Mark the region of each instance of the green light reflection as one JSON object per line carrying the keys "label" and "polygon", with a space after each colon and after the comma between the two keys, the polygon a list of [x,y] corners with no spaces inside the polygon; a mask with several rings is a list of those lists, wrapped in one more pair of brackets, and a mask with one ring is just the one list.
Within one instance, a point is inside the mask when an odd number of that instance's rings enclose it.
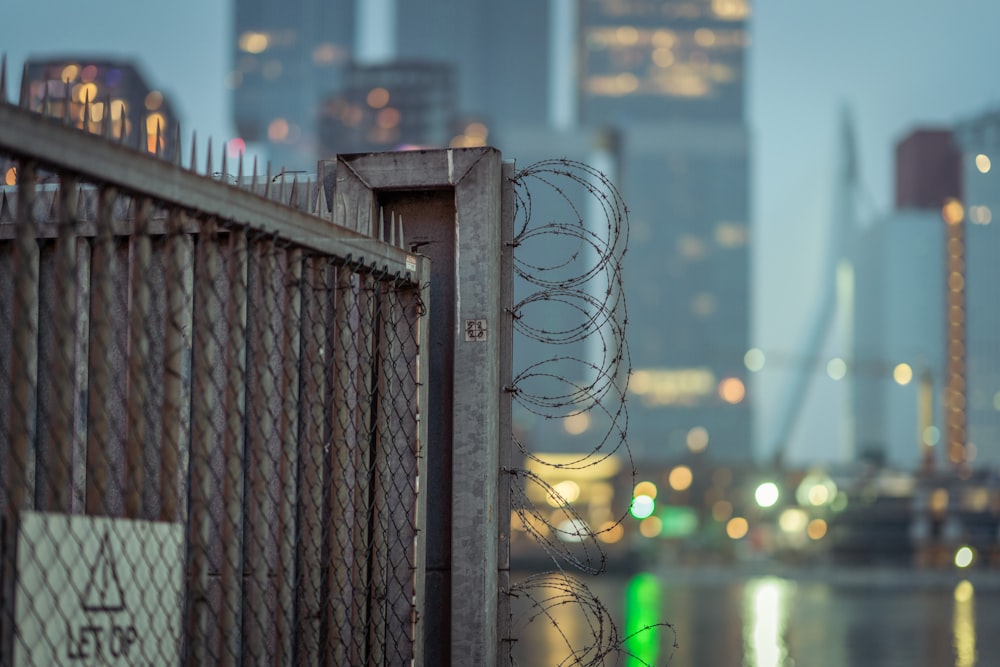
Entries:
{"label": "green light reflection", "polygon": [[661,635],[659,623],[659,614],[661,599],[661,583],[655,575],[648,573],[640,573],[632,578],[626,587],[624,635],[626,637],[625,646],[627,653],[625,663],[626,667],[645,667],[657,664]]}

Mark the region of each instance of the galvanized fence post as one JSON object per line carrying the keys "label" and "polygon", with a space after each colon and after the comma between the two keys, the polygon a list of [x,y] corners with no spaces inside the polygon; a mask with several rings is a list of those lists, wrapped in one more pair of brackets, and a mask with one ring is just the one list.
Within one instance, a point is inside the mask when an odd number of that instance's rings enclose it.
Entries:
{"label": "galvanized fence post", "polygon": [[325,177],[334,210],[364,230],[401,218],[408,246],[431,259],[429,345],[431,349],[428,424],[428,470],[426,486],[427,520],[426,606],[424,616],[424,649],[426,664],[495,665],[500,651],[502,605],[499,592],[507,580],[506,533],[510,518],[508,494],[501,492],[501,452],[509,457],[509,448],[501,443],[509,434],[509,401],[503,390],[510,380],[509,309],[512,285],[509,242],[512,235],[512,201],[503,206],[504,174],[500,152],[490,148],[338,156],[336,163],[327,163]]}

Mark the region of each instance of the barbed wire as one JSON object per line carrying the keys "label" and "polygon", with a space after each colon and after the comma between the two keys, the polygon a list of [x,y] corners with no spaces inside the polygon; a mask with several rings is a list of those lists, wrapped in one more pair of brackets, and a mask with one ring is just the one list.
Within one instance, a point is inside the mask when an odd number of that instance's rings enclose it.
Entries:
{"label": "barbed wire", "polygon": [[[545,420],[560,420],[583,414],[597,413],[588,451],[569,461],[546,460],[515,435],[515,443],[522,456],[542,466],[571,470],[587,469],[623,452],[630,464],[626,438],[628,418],[625,396],[630,365],[625,330],[627,315],[622,278],[622,262],[628,243],[628,208],[610,178],[585,163],[559,158],[534,164],[514,174],[515,210],[514,266],[517,282],[517,300],[513,308],[515,335],[541,344],[538,351],[544,358],[529,361],[513,376],[513,399],[520,408]],[[523,468],[512,470],[515,510],[526,525],[546,524],[546,529],[532,534],[552,559],[593,574],[605,570],[606,557],[592,530],[571,541],[583,546],[581,554],[568,548],[564,533],[534,508],[523,489],[530,484],[548,486],[539,476]],[[553,346],[571,347],[568,353],[552,354]],[[587,526],[581,517],[572,518],[577,527]],[[546,216],[538,222],[539,211]]]}
{"label": "barbed wire", "polygon": [[[549,641],[561,642],[562,646],[550,648],[550,654],[557,654],[561,649],[565,652],[555,667],[581,666],[590,667],[621,664],[623,660],[632,666],[655,667],[640,654],[629,649],[630,644],[642,635],[650,633],[657,639],[657,630],[666,629],[672,634],[671,649],[675,651],[678,647],[675,627],[668,623],[645,625],[626,635],[622,635],[614,622],[612,614],[600,598],[581,580],[561,572],[550,572],[531,576],[520,582],[516,593],[527,610],[515,628],[515,633],[525,633],[531,624],[541,622],[545,624]],[[577,620],[572,625],[575,632],[563,627],[567,613],[574,614]],[[577,636],[582,628],[593,640],[580,645]]]}
{"label": "barbed wire", "polygon": [[[556,158],[531,165],[512,176],[515,195],[515,304],[512,310],[518,355],[524,365],[515,371],[511,389],[516,407],[547,422],[586,416],[588,438],[576,437],[578,454],[551,459],[538,452],[516,432],[513,440],[522,457],[535,468],[580,471],[619,456],[629,464],[634,485],[636,470],[627,444],[628,416],[626,393],[631,366],[626,336],[627,314],[622,267],[628,244],[628,208],[611,178],[586,163]],[[575,509],[573,502],[536,471],[513,466],[510,470],[511,506],[525,533],[550,557],[556,570],[513,583],[509,593],[529,605],[526,615],[514,621],[514,635],[538,619],[553,625],[567,650],[559,665],[605,665],[629,656],[628,637],[622,637],[606,607],[571,570],[597,575],[607,570],[608,559],[600,538],[620,529],[628,510],[595,528]],[[555,613],[566,614],[568,606],[579,617],[575,627],[586,627],[586,638],[564,632]],[[552,507],[537,507],[531,498],[545,498]]]}

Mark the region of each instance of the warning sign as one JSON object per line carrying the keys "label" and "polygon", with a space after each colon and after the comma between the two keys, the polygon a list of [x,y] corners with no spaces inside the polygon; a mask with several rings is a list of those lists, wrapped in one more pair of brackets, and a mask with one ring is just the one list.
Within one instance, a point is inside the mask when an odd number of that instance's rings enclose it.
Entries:
{"label": "warning sign", "polygon": [[60,664],[81,666],[177,664],[179,658],[182,593],[183,527],[175,524],[26,512],[21,515],[18,537],[14,665]]}

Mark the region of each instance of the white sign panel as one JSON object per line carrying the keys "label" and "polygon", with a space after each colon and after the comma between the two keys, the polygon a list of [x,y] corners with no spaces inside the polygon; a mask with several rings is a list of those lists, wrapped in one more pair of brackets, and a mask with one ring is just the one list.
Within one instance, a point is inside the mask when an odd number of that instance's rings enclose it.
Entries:
{"label": "white sign panel", "polygon": [[184,531],[180,524],[22,512],[18,532],[14,667],[33,665],[104,666],[179,664],[181,633]]}
{"label": "white sign panel", "polygon": [[469,319],[465,321],[465,341],[474,342],[485,342],[487,338],[487,320],[483,319]]}

